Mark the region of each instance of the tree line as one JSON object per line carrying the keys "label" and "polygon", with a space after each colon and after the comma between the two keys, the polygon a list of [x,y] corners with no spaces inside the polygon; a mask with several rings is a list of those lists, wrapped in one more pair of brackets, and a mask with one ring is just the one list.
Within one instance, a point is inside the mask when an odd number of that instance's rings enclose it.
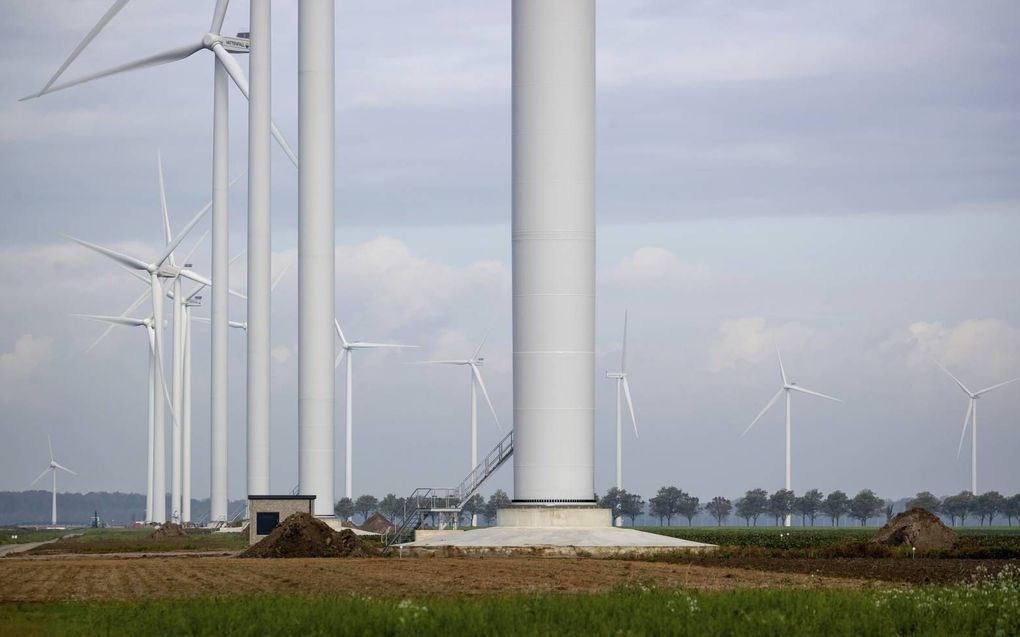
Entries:
{"label": "tree line", "polygon": [[[710,515],[720,527],[732,516],[743,520],[746,526],[757,526],[760,520],[780,525],[788,514],[805,526],[814,526],[819,519],[826,519],[831,526],[839,526],[842,522],[852,520],[863,526],[871,519],[891,519],[896,512],[897,503],[880,497],[869,489],[862,490],[852,497],[839,489],[824,495],[819,489],[811,489],[798,496],[791,490],[781,489],[771,493],[759,488],[749,490],[741,497],[732,500],[723,496],[717,496],[705,502],[675,486],[662,486],[654,496],[645,501],[642,496],[613,487],[603,497],[595,497],[600,507],[611,509],[614,520],[624,518],[634,525],[639,516],[647,515],[668,526],[675,520],[686,520],[689,526],[699,514]],[[924,490],[905,502],[905,509],[920,507],[945,518],[953,525],[964,524],[970,518],[991,525],[995,520],[1005,518],[1010,526],[1014,519],[1020,519],[1020,494],[1006,497],[993,490],[976,496],[967,491],[940,498]],[[377,511],[394,523],[402,521],[407,514],[407,499],[391,493],[380,499],[372,495],[362,495],[355,499],[343,498],[336,503],[335,513],[343,519],[354,519],[357,514],[362,523]],[[467,523],[476,513],[488,524],[495,522],[497,510],[511,505],[511,500],[504,490],[498,490],[487,499],[478,493],[472,496],[461,512],[461,523]]]}

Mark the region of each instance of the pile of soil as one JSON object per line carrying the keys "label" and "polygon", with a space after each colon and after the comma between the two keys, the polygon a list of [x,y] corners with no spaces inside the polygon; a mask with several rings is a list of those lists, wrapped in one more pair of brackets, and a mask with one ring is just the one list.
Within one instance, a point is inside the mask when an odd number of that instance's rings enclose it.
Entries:
{"label": "pile of soil", "polygon": [[366,547],[360,538],[349,530],[337,532],[325,523],[306,513],[295,513],[288,517],[267,536],[241,554],[239,557],[265,558],[336,557],[360,557],[374,554],[373,550]]}
{"label": "pile of soil", "polygon": [[957,537],[954,531],[942,523],[940,519],[926,509],[915,507],[896,516],[880,529],[870,543],[896,547],[908,546],[923,550],[950,548],[957,542]]}
{"label": "pile of soil", "polygon": [[383,535],[392,533],[395,529],[395,525],[380,513],[376,512],[371,516],[361,525],[361,529],[367,531]]}
{"label": "pile of soil", "polygon": [[158,540],[183,537],[187,537],[188,535],[180,525],[175,523],[165,523],[152,532],[149,537]]}

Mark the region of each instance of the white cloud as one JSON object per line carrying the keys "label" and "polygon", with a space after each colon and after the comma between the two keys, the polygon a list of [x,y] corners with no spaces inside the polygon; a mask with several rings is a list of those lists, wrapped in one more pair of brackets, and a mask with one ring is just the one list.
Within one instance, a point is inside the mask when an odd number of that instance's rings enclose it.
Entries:
{"label": "white cloud", "polygon": [[704,265],[685,263],[672,252],[664,248],[652,246],[646,246],[638,249],[631,255],[625,258],[607,270],[605,277],[608,282],[628,286],[669,286],[698,284],[703,282],[707,275],[707,269]]}
{"label": "white cloud", "polygon": [[1020,370],[1020,329],[998,319],[969,319],[949,328],[938,322],[914,322],[883,344],[884,349],[894,352],[911,369],[917,371],[928,371],[933,370],[936,360],[949,368],[954,374],[974,379],[972,389],[1016,376]]}
{"label": "white cloud", "polygon": [[48,337],[35,336],[31,334],[23,334],[16,339],[12,351],[0,354],[0,401],[9,402],[17,396],[23,396],[26,382],[31,380],[52,358],[53,340]]}
{"label": "white cloud", "polygon": [[829,336],[823,332],[796,322],[789,322],[770,326],[764,318],[756,317],[746,317],[724,321],[719,327],[718,337],[709,350],[709,369],[714,372],[760,363],[767,359],[774,359],[777,348],[784,353],[794,354],[806,351],[828,349],[831,343]]}

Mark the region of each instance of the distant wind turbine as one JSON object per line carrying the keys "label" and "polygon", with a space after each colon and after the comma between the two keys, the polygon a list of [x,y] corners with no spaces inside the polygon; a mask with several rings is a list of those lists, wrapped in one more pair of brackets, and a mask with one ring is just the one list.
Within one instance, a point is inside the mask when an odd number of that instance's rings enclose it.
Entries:
{"label": "distant wind turbine", "polygon": [[[794,391],[842,403],[841,399],[804,388],[788,381],[782,361],[781,355],[777,350],[781,375],[782,386],[779,390],[744,431],[740,436],[746,435],[758,421],[776,402],[779,398],[785,394],[786,404],[786,462],[785,489],[791,490],[791,396],[790,392]],[[787,515],[784,522],[784,526],[791,526],[791,516]]]}
{"label": "distant wind turbine", "polygon": [[54,458],[50,436],[47,434],[50,461],[48,467],[29,485],[32,486],[45,476],[47,472],[52,472],[52,497],[51,526],[56,526],[57,522],[57,508],[56,499],[57,491],[56,476],[58,469],[77,476],[75,472],[56,462]]}
{"label": "distant wind turbine", "polygon": [[352,480],[353,476],[352,464],[353,460],[352,446],[353,436],[352,430],[353,412],[353,354],[355,350],[370,349],[414,348],[418,346],[398,344],[362,342],[357,341],[351,342],[347,341],[338,320],[334,317],[335,330],[340,342],[340,350],[336,358],[334,367],[338,368],[340,364],[346,358],[345,390],[346,424],[346,498],[353,498]]}
{"label": "distant wind turbine", "polygon": [[974,392],[970,390],[954,375],[944,366],[936,360],[937,365],[956,382],[959,387],[969,396],[968,407],[965,417],[958,449],[958,458],[961,453],[969,421],[970,421],[972,437],[971,443],[972,449],[971,493],[977,496],[977,465],[977,400],[985,394],[991,391],[1018,381],[1020,377],[1011,379]]}
{"label": "distant wind turbine", "polygon": [[[479,355],[486,341],[487,335],[482,340],[470,359],[456,360],[433,360],[416,362],[415,364],[455,365],[470,367],[471,374],[471,454],[469,471],[473,471],[478,464],[477,427],[477,390],[480,389],[493,416],[495,424],[499,431],[503,431],[493,404],[488,394],[479,368],[484,364],[484,357]],[[477,526],[477,513],[472,518],[472,526]]]}
{"label": "distant wind turbine", "polygon": [[[616,487],[622,490],[622,403],[625,398],[636,438],[639,436],[626,370],[627,338],[627,330],[628,316],[626,310],[625,313],[620,372],[606,372],[607,378],[616,380]],[[618,526],[622,526],[623,520],[621,515],[615,519]]]}

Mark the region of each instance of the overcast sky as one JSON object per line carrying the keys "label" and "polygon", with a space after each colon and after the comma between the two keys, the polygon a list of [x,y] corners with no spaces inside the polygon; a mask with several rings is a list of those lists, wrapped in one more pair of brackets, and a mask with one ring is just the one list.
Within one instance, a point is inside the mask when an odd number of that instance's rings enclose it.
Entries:
{"label": "overcast sky", "polygon": [[[1020,375],[1020,25],[1016,2],[697,2],[612,0],[598,3],[598,317],[596,486],[602,493],[614,482],[614,384],[601,376],[619,365],[623,312],[630,309],[629,366],[641,438],[624,438],[624,487],[647,497],[668,483],[705,498],[783,486],[783,415],[779,405],[742,439],[740,433],[780,386],[775,347],[781,348],[791,381],[845,399],[841,405],[796,394],[793,407],[793,489],[871,489],[893,498],[924,489],[947,495],[970,487],[969,440],[956,458],[967,398],[933,363],[938,358],[974,390]],[[423,358],[468,356],[488,330],[484,375],[504,427],[512,423],[510,316],[510,2],[337,2],[337,314],[352,339],[417,343],[422,349],[403,353],[361,352],[356,362],[354,490],[378,494],[457,484],[469,467],[469,379],[465,369],[404,365]],[[39,89],[111,0],[0,0],[0,490],[22,490],[47,465],[46,433],[52,433],[57,460],[80,474],[61,478],[61,490],[145,491],[146,344],[143,331],[123,328],[86,354],[101,327],[66,317],[71,312],[119,314],[145,287],[109,262],[59,238],[65,232],[150,258],[162,242],[155,159],[158,148],[164,157],[172,222],[178,229],[209,199],[212,59],[205,50],[182,62],[118,76],[27,102],[15,100]],[[134,0],[65,74],[71,77],[202,38],[209,23],[213,1]],[[287,493],[297,482],[296,266],[273,297],[272,489]],[[1020,388],[1020,382],[980,399],[979,490],[1020,491]],[[273,113],[277,124],[296,148],[296,3],[276,2],[273,13]],[[193,496],[208,497],[208,329],[195,324]],[[273,174],[274,270],[296,261],[296,172],[275,148]],[[244,340],[231,334],[230,496],[244,496]],[[231,92],[231,172],[245,167],[246,107],[236,90]],[[231,192],[232,252],[244,247],[245,187]],[[343,493],[342,375],[337,377],[337,493]],[[233,3],[223,32],[247,31],[246,3]],[[500,435],[484,411],[479,423],[483,453]],[[192,259],[197,270],[209,271],[208,241]],[[513,485],[508,465],[484,491]],[[232,272],[231,286],[244,289],[243,258]],[[244,320],[244,303],[233,299],[232,318]]]}

